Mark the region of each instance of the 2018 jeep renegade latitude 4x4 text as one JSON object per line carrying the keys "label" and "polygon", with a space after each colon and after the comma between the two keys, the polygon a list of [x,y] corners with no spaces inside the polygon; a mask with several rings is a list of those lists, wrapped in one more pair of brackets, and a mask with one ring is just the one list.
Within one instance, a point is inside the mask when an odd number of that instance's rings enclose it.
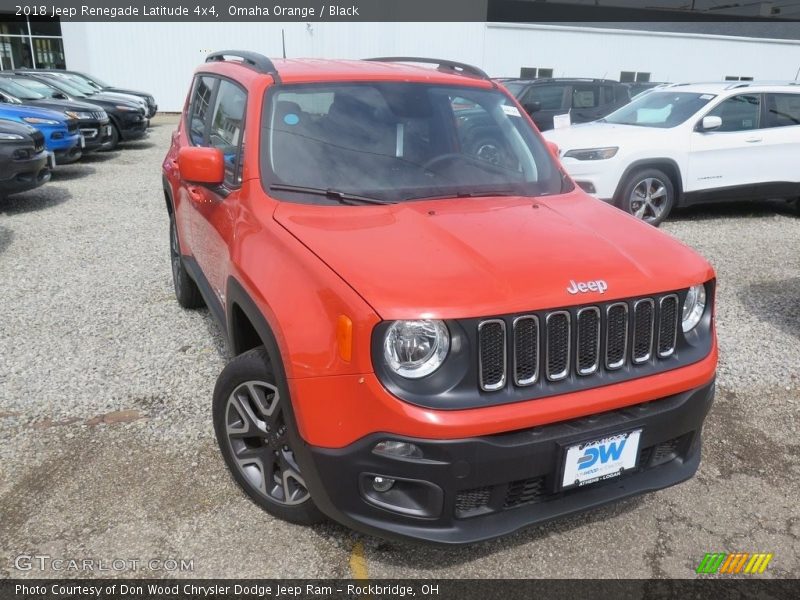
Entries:
{"label": "2018 jeep renegade latitude 4x4 text", "polygon": [[207,304],[224,329],[234,357],[217,380],[212,411],[217,439],[230,473],[252,499],[275,516],[308,524],[327,516],[364,532],[450,544],[491,538],[537,522],[677,483],[693,475],[700,461],[700,430],[713,398],[717,350],[713,324],[714,272],[705,260],[670,237],[577,189],[516,101],[473,66],[426,59],[376,59],[364,61],[275,60],[252,53],[232,51],[212,54],[197,72],[162,172],[170,221],[172,268],[177,299],[185,308]]}

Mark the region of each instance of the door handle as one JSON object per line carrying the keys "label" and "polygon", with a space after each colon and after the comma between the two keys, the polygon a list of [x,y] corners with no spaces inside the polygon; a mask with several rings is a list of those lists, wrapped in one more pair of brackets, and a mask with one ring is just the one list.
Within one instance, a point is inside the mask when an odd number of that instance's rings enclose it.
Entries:
{"label": "door handle", "polygon": [[195,186],[187,186],[186,188],[188,193],[191,200],[195,202],[203,202],[205,200],[202,188]]}
{"label": "door handle", "polygon": [[748,143],[756,143],[761,142],[763,138],[747,138],[745,141]]}

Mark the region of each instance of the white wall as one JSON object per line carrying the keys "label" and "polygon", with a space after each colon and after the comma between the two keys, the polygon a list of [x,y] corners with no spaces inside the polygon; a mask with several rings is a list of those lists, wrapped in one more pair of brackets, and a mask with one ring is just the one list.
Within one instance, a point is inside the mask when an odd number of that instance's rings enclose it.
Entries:
{"label": "white wall", "polygon": [[554,69],[554,76],[592,77],[618,79],[621,71],[651,72],[651,81],[685,82],[690,81],[720,81],[727,75],[750,76],[764,80],[794,80],[800,65],[800,41],[726,37],[694,34],[632,31],[543,25],[488,24],[486,38],[485,67],[490,74],[498,76],[516,76],[522,66]]}
{"label": "white wall", "polygon": [[486,30],[482,23],[311,23],[310,30],[305,23],[196,23],[184,24],[162,23],[116,23],[62,22],[67,68],[87,71],[117,86],[152,92],[159,104],[159,110],[178,111],[182,108],[193,72],[209,52],[227,49],[253,50],[272,57],[281,57],[281,29],[285,29],[287,57],[360,58],[385,55],[408,55],[458,59],[474,64],[482,63],[483,38]]}
{"label": "white wall", "polygon": [[225,49],[255,50],[272,57],[281,56],[281,29],[285,30],[288,57],[360,58],[383,55],[428,56],[458,60],[480,66],[495,76],[516,76],[522,66],[553,68],[555,76],[605,77],[617,79],[621,70],[650,72],[652,81],[720,80],[726,75],[752,76],[758,79],[794,79],[800,64],[800,41],[734,39],[704,35],[627,31],[542,25],[466,23],[311,23],[309,28],[306,23],[104,23],[62,22],[67,67],[87,71],[118,86],[152,92],[163,111],[180,111],[194,70],[210,51]]}

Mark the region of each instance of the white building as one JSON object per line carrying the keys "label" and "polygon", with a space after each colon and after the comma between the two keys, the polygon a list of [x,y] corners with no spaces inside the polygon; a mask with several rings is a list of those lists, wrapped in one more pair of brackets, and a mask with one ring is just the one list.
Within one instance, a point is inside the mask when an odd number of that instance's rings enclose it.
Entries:
{"label": "white building", "polygon": [[[494,76],[519,76],[522,69],[540,76],[562,76],[659,81],[721,80],[727,78],[750,78],[772,80],[795,80],[800,70],[800,41],[796,24],[778,23],[625,23],[603,24],[418,23],[300,23],[218,22],[212,23],[62,22],[60,36],[32,35],[5,35],[0,22],[0,60],[3,68],[11,68],[14,57],[9,41],[18,46],[31,45],[27,55],[52,64],[62,60],[68,68],[91,73],[115,85],[152,92],[163,111],[178,111],[182,108],[191,75],[209,52],[224,49],[254,50],[276,58],[282,54],[284,37],[287,57],[359,58],[392,55],[446,58],[474,64]],[[25,59],[17,48],[16,61]],[[56,55],[62,42],[63,57]]]}

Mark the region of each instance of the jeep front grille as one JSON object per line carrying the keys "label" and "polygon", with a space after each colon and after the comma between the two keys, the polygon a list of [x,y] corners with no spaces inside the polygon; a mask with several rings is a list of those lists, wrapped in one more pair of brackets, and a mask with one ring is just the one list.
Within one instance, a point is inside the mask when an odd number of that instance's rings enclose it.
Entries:
{"label": "jeep front grille", "polygon": [[478,323],[478,349],[479,385],[484,392],[495,392],[508,386],[519,387],[529,386],[539,382],[553,384],[578,377],[587,379],[592,375],[664,361],[674,353],[677,337],[679,302],[677,294],[670,294],[659,297],[634,299],[593,306],[582,306],[535,314],[513,315],[509,317],[488,319]]}

